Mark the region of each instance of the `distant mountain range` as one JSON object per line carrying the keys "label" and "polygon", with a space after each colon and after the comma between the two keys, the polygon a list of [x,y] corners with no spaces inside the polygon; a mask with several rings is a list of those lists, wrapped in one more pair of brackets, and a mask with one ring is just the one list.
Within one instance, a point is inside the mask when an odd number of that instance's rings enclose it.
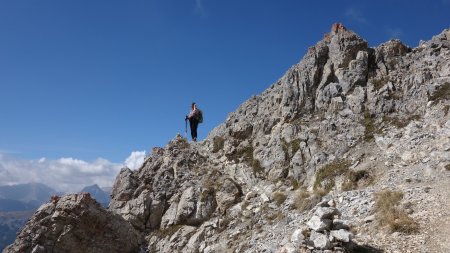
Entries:
{"label": "distant mountain range", "polygon": [[109,193],[110,192],[107,192],[101,188],[96,184],[93,185],[84,187],[81,191],[82,192],[86,192],[90,193],[93,198],[97,200],[100,204],[106,208],[108,206],[111,199]]}
{"label": "distant mountain range", "polygon": [[[16,234],[25,224],[37,209],[44,203],[49,202],[51,195],[62,195],[65,193],[59,192],[44,184],[40,183],[29,183],[6,186],[0,186],[0,253],[8,245],[14,241]],[[103,189],[96,185],[93,185],[84,187],[80,192],[89,192],[105,209],[109,204],[111,187],[105,187]]]}
{"label": "distant mountain range", "polygon": [[8,186],[0,186],[0,212],[17,211],[27,211],[35,209],[43,203],[47,202],[52,195],[60,195],[62,194],[44,184],[40,183],[28,183],[26,184],[21,184]]}

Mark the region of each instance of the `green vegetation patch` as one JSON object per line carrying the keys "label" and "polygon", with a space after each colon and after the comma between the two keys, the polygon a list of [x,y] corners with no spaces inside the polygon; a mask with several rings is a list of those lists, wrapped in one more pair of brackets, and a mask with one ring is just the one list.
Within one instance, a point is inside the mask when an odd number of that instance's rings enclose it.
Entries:
{"label": "green vegetation patch", "polygon": [[287,142],[283,137],[281,140],[282,149],[285,155],[285,160],[288,161],[293,157],[298,150],[300,150],[300,139],[295,139],[290,142]]}
{"label": "green vegetation patch", "polygon": [[169,238],[173,235],[184,226],[182,225],[175,225],[171,226],[167,227],[169,228],[155,230],[154,233],[157,237],[162,238]]}
{"label": "green vegetation patch", "polygon": [[264,172],[264,168],[262,167],[260,162],[258,159],[254,158],[253,154],[254,150],[252,146],[248,146],[243,148],[235,150],[234,152],[230,154],[226,154],[226,156],[229,160],[233,160],[237,163],[241,161],[245,163],[247,165],[252,168],[253,172],[253,173],[255,177],[260,175]]}
{"label": "green vegetation patch", "polygon": [[225,140],[224,138],[219,136],[215,136],[213,139],[213,148],[212,152],[215,153],[216,153],[221,150],[222,150],[224,146]]}
{"label": "green vegetation patch", "polygon": [[373,141],[374,139],[374,135],[376,134],[380,134],[381,132],[381,130],[380,129],[376,127],[374,118],[369,111],[365,111],[363,121],[361,122],[364,126],[365,127],[364,140],[367,141]]}
{"label": "green vegetation patch", "polygon": [[373,84],[374,88],[376,91],[380,90],[383,86],[387,84],[389,80],[387,77],[383,77],[379,79],[374,79],[370,82]]}
{"label": "green vegetation patch", "polygon": [[289,180],[290,184],[293,188],[295,190],[299,189],[302,185],[298,180],[292,177],[290,177]]}
{"label": "green vegetation patch", "polygon": [[395,117],[384,115],[382,119],[384,124],[393,126],[399,129],[402,128],[406,127],[411,121],[416,120],[418,120],[422,117],[418,115],[412,115],[406,118],[402,119],[398,117]]}
{"label": "green vegetation patch", "polygon": [[348,170],[345,176],[345,177],[344,181],[342,185],[342,189],[343,191],[347,191],[352,190],[357,188],[359,182],[364,181],[367,183],[365,184],[370,184],[373,182],[373,178],[368,171],[364,170],[355,171],[351,170]]}
{"label": "green vegetation patch", "polygon": [[442,85],[443,86],[438,87],[431,97],[430,98],[433,102],[433,104],[437,104],[438,101],[442,100],[446,100],[450,99],[450,83],[447,82]]}
{"label": "green vegetation patch", "polygon": [[314,190],[323,195],[327,194],[335,185],[335,178],[344,174],[348,172],[350,165],[350,161],[343,159],[339,160],[336,160],[333,162],[326,165],[320,169],[316,173],[316,178],[313,187]]}

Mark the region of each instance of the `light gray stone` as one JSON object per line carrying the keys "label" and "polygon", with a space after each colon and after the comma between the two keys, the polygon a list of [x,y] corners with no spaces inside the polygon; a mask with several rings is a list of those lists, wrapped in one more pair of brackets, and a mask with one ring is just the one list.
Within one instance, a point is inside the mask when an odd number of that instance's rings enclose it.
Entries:
{"label": "light gray stone", "polygon": [[333,219],[334,214],[335,215],[338,215],[338,210],[334,207],[323,207],[319,206],[314,213],[317,216],[321,219]]}
{"label": "light gray stone", "polygon": [[291,236],[291,238],[290,240],[292,244],[298,247],[300,245],[305,243],[307,238],[306,238],[304,234],[305,234],[306,230],[305,228],[299,228],[301,229],[296,229]]}
{"label": "light gray stone", "polygon": [[330,235],[338,241],[342,242],[346,242],[347,243],[351,241],[353,235],[352,234],[352,233],[347,230],[343,229],[338,229],[340,230],[332,230],[330,233]]}
{"label": "light gray stone", "polygon": [[330,240],[329,239],[327,235],[320,233],[319,233],[315,231],[311,231],[310,240],[313,244],[315,248],[323,250],[329,249],[331,246]]}
{"label": "light gray stone", "polygon": [[332,221],[333,220],[327,219],[321,219],[317,216],[312,216],[310,220],[306,223],[308,227],[315,231],[319,232],[326,231],[331,229]]}

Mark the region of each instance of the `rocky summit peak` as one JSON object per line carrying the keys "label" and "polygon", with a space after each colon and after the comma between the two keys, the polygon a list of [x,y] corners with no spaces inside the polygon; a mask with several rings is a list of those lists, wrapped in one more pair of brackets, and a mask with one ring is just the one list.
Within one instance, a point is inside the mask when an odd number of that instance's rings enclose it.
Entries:
{"label": "rocky summit peak", "polygon": [[331,28],[331,32],[335,34],[341,31],[347,31],[347,28],[341,23],[334,23]]}
{"label": "rocky summit peak", "polygon": [[281,78],[262,93],[247,100],[234,111],[201,142],[191,143],[179,135],[162,148],[155,148],[139,170],[121,169],[112,189],[112,199],[106,211],[87,194],[67,195],[41,206],[5,253],[18,252],[326,252],[450,252],[449,235],[450,211],[450,171],[450,31],[446,30],[415,48],[410,48],[397,40],[392,40],[373,48],[363,39],[340,24],[334,24],[329,34],[310,49],[300,62],[291,67]]}

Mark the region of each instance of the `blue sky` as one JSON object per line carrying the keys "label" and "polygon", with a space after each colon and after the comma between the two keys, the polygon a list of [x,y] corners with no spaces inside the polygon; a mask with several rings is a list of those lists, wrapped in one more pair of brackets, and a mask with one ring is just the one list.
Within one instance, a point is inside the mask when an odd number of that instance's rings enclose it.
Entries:
{"label": "blue sky", "polygon": [[196,101],[204,113],[205,122],[199,126],[199,138],[204,138],[209,131],[220,123],[246,99],[261,92],[280,77],[291,66],[302,58],[308,47],[319,41],[335,22],[341,22],[375,46],[391,38],[399,38],[410,46],[416,46],[420,40],[427,40],[450,26],[450,0],[427,1],[403,0],[377,1],[223,0],[96,0],[0,0],[0,153],[20,159],[36,161],[42,157],[56,161],[64,156],[93,163],[99,156],[113,163],[121,163],[134,151],[148,151],[154,146],[163,146],[179,132],[184,133],[184,118],[192,101]]}

